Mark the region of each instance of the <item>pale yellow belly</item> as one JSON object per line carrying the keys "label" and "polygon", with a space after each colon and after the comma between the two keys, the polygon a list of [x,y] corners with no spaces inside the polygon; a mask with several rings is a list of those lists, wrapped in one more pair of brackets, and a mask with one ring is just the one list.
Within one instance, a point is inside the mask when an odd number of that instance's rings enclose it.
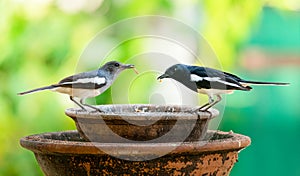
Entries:
{"label": "pale yellow belly", "polygon": [[88,98],[97,96],[101,93],[99,89],[92,89],[94,90],[88,89],[73,89],[65,87],[59,87],[51,90],[57,92],[65,94],[67,94],[74,97],[83,98]]}
{"label": "pale yellow belly", "polygon": [[216,95],[225,94],[229,94],[233,93],[233,90],[225,90],[211,89],[197,89],[198,93],[200,93],[210,95]]}

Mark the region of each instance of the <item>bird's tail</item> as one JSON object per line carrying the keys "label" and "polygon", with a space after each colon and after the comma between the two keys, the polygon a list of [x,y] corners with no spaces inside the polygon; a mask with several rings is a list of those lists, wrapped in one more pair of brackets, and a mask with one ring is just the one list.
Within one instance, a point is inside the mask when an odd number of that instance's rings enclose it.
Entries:
{"label": "bird's tail", "polygon": [[264,85],[268,85],[283,86],[291,84],[289,83],[275,82],[266,82],[254,81],[250,81],[242,80],[241,83],[249,84]]}
{"label": "bird's tail", "polygon": [[18,95],[23,95],[35,92],[45,90],[51,89],[56,87],[52,85],[51,86],[47,86],[39,88],[34,89],[27,91],[18,93]]}

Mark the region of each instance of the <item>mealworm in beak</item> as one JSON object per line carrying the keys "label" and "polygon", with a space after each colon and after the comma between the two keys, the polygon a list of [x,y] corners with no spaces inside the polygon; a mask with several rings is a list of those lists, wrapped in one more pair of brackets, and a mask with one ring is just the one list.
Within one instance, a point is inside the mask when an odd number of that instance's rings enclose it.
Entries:
{"label": "mealworm in beak", "polygon": [[139,73],[136,68],[133,68],[133,69],[136,74],[140,74]]}

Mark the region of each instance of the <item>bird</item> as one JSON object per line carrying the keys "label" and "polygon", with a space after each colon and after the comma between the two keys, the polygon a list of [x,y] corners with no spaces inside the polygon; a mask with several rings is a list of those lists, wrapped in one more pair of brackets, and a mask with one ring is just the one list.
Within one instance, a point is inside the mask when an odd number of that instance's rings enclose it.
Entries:
{"label": "bird", "polygon": [[222,100],[221,94],[231,94],[236,90],[245,91],[249,91],[253,88],[249,85],[277,85],[275,86],[282,85],[287,85],[290,83],[271,82],[251,81],[243,79],[233,74],[219,70],[207,67],[196,66],[192,65],[179,64],[175,64],[166,69],[166,71],[156,79],[161,80],[165,78],[170,78],[176,80],[190,89],[198,93],[207,95],[209,99],[208,102],[196,110],[207,112],[210,108],[214,106]]}
{"label": "bird", "polygon": [[[85,104],[85,99],[98,96],[110,87],[121,72],[126,69],[133,69],[137,72],[134,65],[130,64],[123,64],[119,62],[115,61],[111,61],[104,64],[103,66],[96,70],[85,72],[80,73],[66,77],[59,81],[58,83],[43,87],[38,88],[23,92],[17,94],[19,95],[23,95],[40,91],[45,90],[51,90],[55,92],[59,92],[60,93],[69,95],[70,100],[76,104],[83,110],[88,111],[84,106],[89,107],[97,111],[101,112],[99,109],[91,105]],[[80,99],[79,103],[73,98],[76,97]]]}

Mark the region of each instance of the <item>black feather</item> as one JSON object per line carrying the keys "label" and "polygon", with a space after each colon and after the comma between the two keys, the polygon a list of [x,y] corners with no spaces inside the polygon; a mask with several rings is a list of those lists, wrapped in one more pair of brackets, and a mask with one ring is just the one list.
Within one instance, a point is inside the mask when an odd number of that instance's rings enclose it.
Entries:
{"label": "black feather", "polygon": [[52,89],[58,86],[52,85],[51,86],[47,86],[39,88],[34,89],[27,91],[19,93],[17,94],[19,95],[23,95],[35,92],[45,90]]}
{"label": "black feather", "polygon": [[54,86],[59,87],[61,87],[76,88],[81,89],[98,89],[106,85],[106,82],[102,84],[88,83],[76,83],[77,80],[82,79],[97,77],[98,71],[99,70],[95,70],[87,72],[86,72],[70,76],[65,78],[60,81],[59,82],[59,83],[54,85]]}
{"label": "black feather", "polygon": [[194,74],[199,76],[203,78],[220,78],[220,80],[231,84],[236,85],[237,86],[234,86],[226,84],[216,81],[209,81],[204,79],[204,80],[196,82],[198,89],[202,88],[206,89],[210,89],[229,90],[243,90],[248,91],[252,89],[250,86],[243,86],[240,82],[242,79],[235,75],[228,73],[224,72],[214,69],[206,67],[190,66],[186,65],[189,70],[190,70],[190,74]]}

